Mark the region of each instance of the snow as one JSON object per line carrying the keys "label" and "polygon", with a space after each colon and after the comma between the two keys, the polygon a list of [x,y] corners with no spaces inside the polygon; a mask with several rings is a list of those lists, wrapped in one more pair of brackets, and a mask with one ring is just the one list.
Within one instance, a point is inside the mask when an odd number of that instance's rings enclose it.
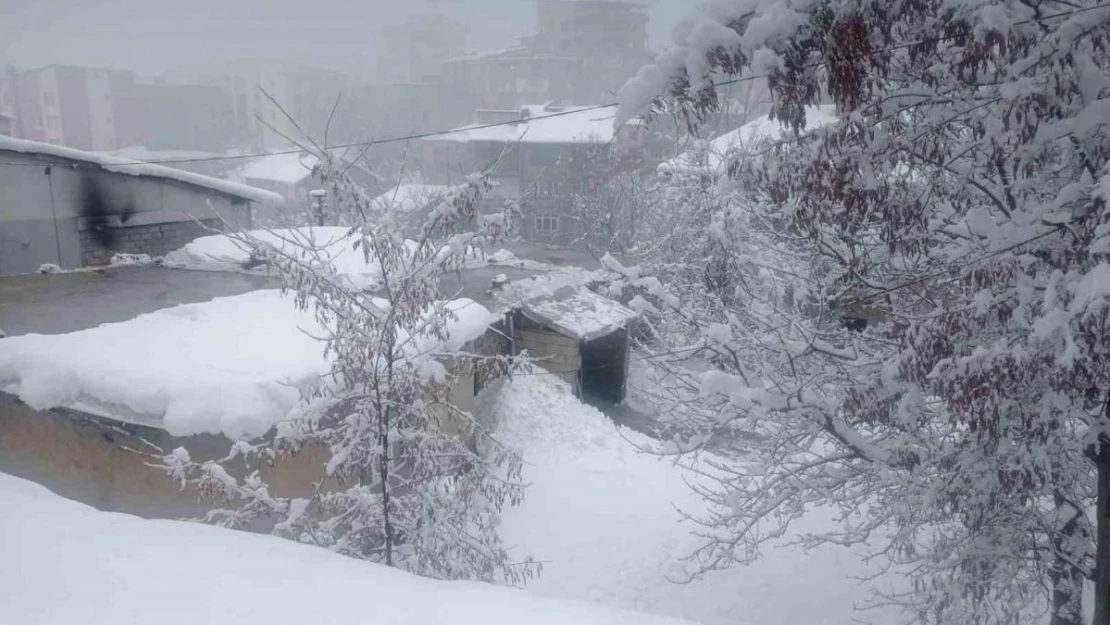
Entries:
{"label": "snow", "polygon": [[436,204],[451,192],[452,187],[445,185],[418,184],[414,183],[402,183],[391,190],[376,197],[372,202],[373,206],[385,209],[398,210],[404,212],[424,208],[431,204]]}
{"label": "snow", "polygon": [[[663,162],[657,168],[658,173],[669,174],[692,172],[702,172],[721,173],[722,168],[727,166],[730,156],[734,153],[755,147],[761,144],[781,141],[786,133],[791,132],[780,121],[771,119],[769,115],[763,115],[743,125],[708,142],[704,150],[695,149]],[[806,107],[805,132],[835,124],[838,120],[834,104]]]}
{"label": "snow", "polygon": [[[223,434],[233,439],[263,435],[279,421],[294,417],[301,406],[300,388],[315,384],[331,365],[324,355],[323,331],[311,312],[298,311],[291,298],[276,290],[264,290],[164,309],[123,322],[107,324],[74,333],[54,335],[24,335],[5,339],[0,346],[0,389],[15,395],[35,410],[66,407],[110,418],[164,429],[171,434],[182,436],[203,433]],[[466,298],[438,304],[447,308],[456,317],[447,322],[448,339],[440,346],[424,335],[406,345],[413,357],[432,361],[441,350],[456,351],[485,332],[493,316],[486,308]]]}
{"label": "snow", "polygon": [[[274,246],[280,250],[316,263],[316,259],[305,255],[305,248],[310,243],[321,248],[319,261],[329,263],[337,276],[341,276],[354,289],[373,288],[381,279],[380,267],[375,263],[367,264],[361,251],[353,249],[355,238],[351,238],[349,228],[332,226],[248,231],[245,236]],[[244,271],[243,265],[251,260],[250,247],[244,244],[240,235],[219,234],[199,238],[166,255],[165,262],[167,266],[187,269],[221,271]]]}
{"label": "snow", "polygon": [[219,160],[228,157],[221,154],[210,152],[190,150],[151,150],[143,146],[130,146],[103,153],[112,156],[148,162],[187,160]]}
{"label": "snow", "polygon": [[598,107],[569,107],[561,111],[545,112],[543,106],[529,105],[521,108],[527,109],[531,118],[522,120],[518,123],[484,127],[477,125],[463,127],[449,134],[438,136],[435,140],[461,142],[481,141],[503,143],[576,143],[597,144],[610,142],[616,134],[613,122],[616,106]]}
{"label": "snow", "polygon": [[204,188],[252,201],[269,204],[280,204],[285,202],[280,195],[261,189],[182,170],[105,154],[84,151],[38,142],[13,138],[0,135],[0,151],[8,151],[26,154],[46,156],[94,165],[110,172],[172,180],[193,186]]}
{"label": "snow", "polygon": [[[705,509],[686,484],[700,478],[669,460],[637,451],[656,442],[644,436],[615,426],[597,410],[578,401],[564,382],[554,376],[522,374],[482,397],[486,422],[499,424],[499,439],[522,452],[525,463],[524,480],[530,484],[523,505],[503,512],[503,539],[545,563],[543,575],[527,584],[527,589],[554,597],[586,600],[650,613],[691,619],[710,625],[801,623],[849,624],[859,618],[881,624],[901,622],[891,611],[854,612],[853,606],[871,599],[870,591],[851,577],[879,573],[878,564],[864,565],[855,551],[830,545],[807,551],[784,545],[798,534],[789,534],[764,551],[764,558],[750,565],[710,573],[685,585],[670,582],[667,577],[683,578],[683,558],[701,543],[675,506],[696,515]],[[832,512],[815,509],[793,531],[811,531],[831,523]],[[884,574],[866,584],[889,590],[901,580]]]}
{"label": "snow", "polygon": [[179,306],[74,333],[55,335],[25,335],[6,339],[0,347],[0,386],[36,409],[69,407],[108,417],[163,428],[175,435],[223,432],[234,438],[265,433],[276,421],[284,418],[299,404],[298,386],[327,371],[322,344],[299,329],[319,330],[311,314],[298,311],[291,300],[276,290],[262,290],[202,303]]}
{"label": "snow", "polygon": [[238,180],[260,180],[295,185],[309,177],[313,168],[319,164],[319,160],[315,155],[293,152],[272,154],[253,160],[235,171],[231,176]]}
{"label": "snow", "polygon": [[586,341],[601,337],[625,326],[639,315],[636,312],[623,306],[619,302],[593,292],[586,288],[565,286],[548,295],[544,295],[527,300],[522,307],[522,312],[534,321],[541,323],[574,338]]}
{"label": "snow", "polygon": [[0,569],[0,605],[4,606],[7,622],[29,625],[80,623],[87,625],[145,625],[167,619],[191,625],[336,625],[374,623],[424,625],[680,625],[680,621],[572,601],[549,599],[520,590],[477,583],[436,581],[278,538],[179,521],[147,520],[124,514],[103,512],[60,497],[31,482],[0,473],[0,548],[12,564]]}

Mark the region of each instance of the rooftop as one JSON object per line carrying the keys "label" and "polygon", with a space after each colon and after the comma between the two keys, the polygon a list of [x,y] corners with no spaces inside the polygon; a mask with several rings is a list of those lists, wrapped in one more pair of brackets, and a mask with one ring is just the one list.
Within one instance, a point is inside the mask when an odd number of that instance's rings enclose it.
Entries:
{"label": "rooftop", "polygon": [[85,151],[44,143],[8,137],[0,135],[0,152],[7,151],[86,165],[115,173],[168,180],[194,187],[215,191],[235,198],[262,203],[279,204],[283,202],[281,196],[265,190],[233,182],[182,170],[107,154]]}

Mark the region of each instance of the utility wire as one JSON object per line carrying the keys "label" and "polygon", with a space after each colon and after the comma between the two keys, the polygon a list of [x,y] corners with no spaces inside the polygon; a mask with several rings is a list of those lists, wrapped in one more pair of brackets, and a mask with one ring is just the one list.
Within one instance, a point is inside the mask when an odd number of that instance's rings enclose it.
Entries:
{"label": "utility wire", "polygon": [[[619,101],[544,114],[525,119],[468,126],[460,128],[405,135],[374,140],[346,143],[323,147],[326,151],[365,147],[466,133],[472,131],[556,118],[590,111],[618,107]],[[301,153],[301,149],[289,149],[280,151],[210,157],[172,159],[112,164],[112,167],[195,163],[258,158],[266,156]],[[850,60],[874,56],[927,43],[932,43],[954,39],[958,35],[937,36],[899,44],[861,54],[845,57]],[[1075,9],[1011,23],[1016,26],[1046,21],[1110,7],[1110,3],[1101,3],[1093,6]],[[771,77],[770,73],[760,73],[710,83],[706,86],[714,88]],[[827,62],[820,61],[802,66],[808,69],[826,66]],[[0,163],[6,165],[40,166],[27,163]]]}

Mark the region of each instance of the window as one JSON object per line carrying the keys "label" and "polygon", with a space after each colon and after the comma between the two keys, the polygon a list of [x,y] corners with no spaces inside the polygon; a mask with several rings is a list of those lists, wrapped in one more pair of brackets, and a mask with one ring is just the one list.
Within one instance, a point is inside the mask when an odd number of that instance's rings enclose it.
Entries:
{"label": "window", "polygon": [[59,116],[50,115],[45,118],[45,125],[47,133],[56,134],[61,133],[61,122]]}
{"label": "window", "polygon": [[42,101],[44,106],[49,107],[55,107],[57,102],[55,93],[51,91],[44,91],[42,94]]}
{"label": "window", "polygon": [[535,231],[538,233],[554,233],[558,232],[558,218],[553,215],[537,215],[535,218]]}

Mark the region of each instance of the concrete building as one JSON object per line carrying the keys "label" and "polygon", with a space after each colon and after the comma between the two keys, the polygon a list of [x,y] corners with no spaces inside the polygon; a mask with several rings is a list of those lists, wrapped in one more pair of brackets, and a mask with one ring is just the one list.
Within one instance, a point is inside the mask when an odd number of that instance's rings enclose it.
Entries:
{"label": "concrete building", "polygon": [[246,227],[251,224],[251,204],[281,202],[281,198],[267,191],[180,170],[36,142],[0,137],[0,250],[0,275],[36,272],[43,264],[54,264],[66,269],[108,263],[114,253],[166,254],[203,233],[204,227],[221,228],[227,225]]}
{"label": "concrete building", "polygon": [[21,138],[84,150],[105,151],[140,144],[142,140],[142,103],[135,85],[134,74],[128,71],[54,65],[27,71],[7,70],[3,89],[11,103],[10,111],[17,119],[15,135]]}

